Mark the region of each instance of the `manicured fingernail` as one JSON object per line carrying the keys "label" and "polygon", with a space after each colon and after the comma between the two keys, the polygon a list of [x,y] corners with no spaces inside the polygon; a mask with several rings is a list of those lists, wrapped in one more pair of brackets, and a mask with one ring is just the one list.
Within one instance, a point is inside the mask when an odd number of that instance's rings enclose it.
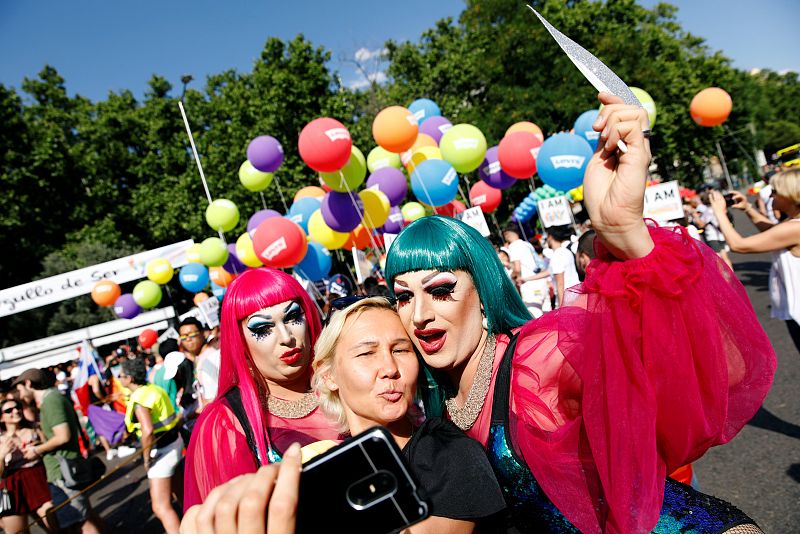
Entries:
{"label": "manicured fingernail", "polygon": [[301,451],[301,447],[299,443],[295,442],[288,448],[285,454],[286,457],[300,457]]}
{"label": "manicured fingernail", "polygon": [[607,127],[602,131],[601,136],[601,138],[607,138],[609,133],[609,129]]}
{"label": "manicured fingernail", "polygon": [[592,126],[594,127],[592,128],[599,128],[600,126],[603,122],[603,118],[602,116],[598,116],[596,120],[594,122]]}

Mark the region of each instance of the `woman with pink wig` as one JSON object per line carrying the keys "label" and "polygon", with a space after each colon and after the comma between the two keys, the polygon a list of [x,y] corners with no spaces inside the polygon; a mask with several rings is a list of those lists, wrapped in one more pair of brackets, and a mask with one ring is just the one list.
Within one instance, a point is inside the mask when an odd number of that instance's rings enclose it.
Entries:
{"label": "woman with pink wig", "polygon": [[338,431],[318,408],[317,399],[310,387],[313,348],[321,329],[320,319],[313,302],[301,285],[288,274],[269,268],[259,268],[247,271],[235,279],[229,287],[222,305],[221,320],[221,365],[217,398],[205,408],[193,431],[186,459],[184,508],[201,503],[214,488],[239,475],[256,471],[259,466],[277,461],[294,441],[304,445],[320,440],[337,439]]}

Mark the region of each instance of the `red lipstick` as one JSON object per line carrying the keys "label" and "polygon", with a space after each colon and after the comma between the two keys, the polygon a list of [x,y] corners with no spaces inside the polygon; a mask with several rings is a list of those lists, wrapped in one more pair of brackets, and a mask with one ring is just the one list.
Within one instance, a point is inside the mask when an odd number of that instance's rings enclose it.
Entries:
{"label": "red lipstick", "polygon": [[415,329],[414,334],[419,342],[420,346],[425,353],[430,354],[436,353],[444,346],[446,339],[446,331],[441,329],[429,329],[423,330]]}
{"label": "red lipstick", "polygon": [[302,348],[293,348],[286,352],[280,356],[281,361],[288,365],[292,365],[298,362],[302,356]]}

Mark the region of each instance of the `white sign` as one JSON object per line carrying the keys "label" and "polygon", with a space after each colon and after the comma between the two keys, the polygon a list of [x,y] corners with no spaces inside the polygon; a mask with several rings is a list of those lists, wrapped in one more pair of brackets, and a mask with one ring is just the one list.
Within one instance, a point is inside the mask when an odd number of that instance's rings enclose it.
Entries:
{"label": "white sign", "polygon": [[460,213],[456,214],[456,218],[479,231],[483,237],[490,237],[490,231],[483,212],[480,207],[472,207]]}
{"label": "white sign", "polygon": [[177,341],[180,337],[178,332],[176,331],[174,327],[171,326],[166,330],[157,338],[157,342],[160,344],[169,339],[173,339]]}
{"label": "white sign", "polygon": [[643,216],[646,218],[651,218],[659,222],[665,222],[685,217],[677,181],[669,181],[671,182],[662,183],[647,187],[645,191]]}
{"label": "white sign", "polygon": [[203,317],[203,321],[209,329],[216,327],[220,324],[219,317],[219,309],[220,307],[218,298],[208,298],[197,305]]}
{"label": "white sign", "polygon": [[13,287],[0,291],[0,317],[6,316],[90,293],[95,284],[103,279],[108,279],[120,284],[145,277],[145,265],[153,259],[162,258],[169,260],[172,266],[176,268],[187,264],[186,251],[193,243],[192,239],[96,265]]}
{"label": "white sign", "polygon": [[398,234],[389,233],[385,233],[383,234],[384,242],[384,246],[386,251],[388,252],[391,247],[392,244],[396,238],[397,238]]}
{"label": "white sign", "polygon": [[573,223],[572,212],[569,201],[566,196],[559,196],[538,201],[538,214],[541,221],[545,228],[553,226],[569,225]]}

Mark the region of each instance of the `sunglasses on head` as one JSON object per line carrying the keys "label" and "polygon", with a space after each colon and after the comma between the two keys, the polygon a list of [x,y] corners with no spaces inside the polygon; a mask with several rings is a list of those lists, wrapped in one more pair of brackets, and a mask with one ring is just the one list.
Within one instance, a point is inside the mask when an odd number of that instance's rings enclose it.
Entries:
{"label": "sunglasses on head", "polygon": [[396,298],[390,296],[370,295],[352,295],[350,296],[341,297],[331,301],[329,311],[322,324],[323,327],[327,326],[331,318],[335,312],[345,309],[355,303],[365,299],[377,297],[386,299],[392,306],[396,306]]}

